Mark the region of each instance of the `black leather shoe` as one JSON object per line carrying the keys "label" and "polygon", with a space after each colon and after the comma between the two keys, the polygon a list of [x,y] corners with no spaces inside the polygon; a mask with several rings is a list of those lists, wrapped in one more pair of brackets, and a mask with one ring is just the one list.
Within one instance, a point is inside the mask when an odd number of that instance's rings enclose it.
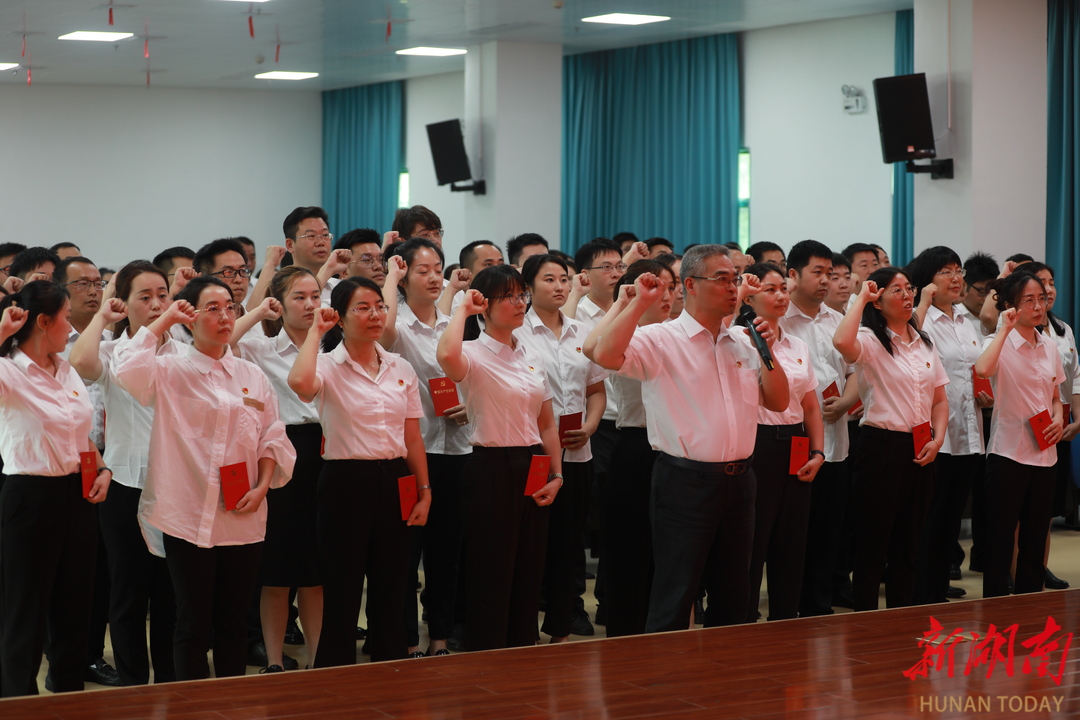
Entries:
{"label": "black leather shoe", "polygon": [[413,659],[418,658],[422,658],[426,657],[425,653],[418,650],[408,654],[408,658]]}
{"label": "black leather shoe", "polygon": [[570,630],[571,634],[582,636],[591,636],[595,635],[595,630],[589,619],[588,614],[582,609],[575,609],[572,614],[570,625]]}
{"label": "black leather shoe", "polygon": [[46,690],[50,692],[55,693],[55,687],[51,675],[47,674],[45,680],[44,684]]}
{"label": "black leather shoe", "polygon": [[595,625],[606,626],[607,606],[600,604],[597,608],[593,621]]}
{"label": "black leather shoe", "polygon": [[430,657],[433,656],[448,656],[451,654],[449,650],[445,648],[431,652],[430,648],[426,655]]}
{"label": "black leather shoe", "polygon": [[282,666],[274,664],[260,669],[259,674],[266,674],[279,673],[286,672]]}
{"label": "black leather shoe", "polygon": [[[270,665],[268,661],[265,645],[261,640],[249,649],[247,661],[247,665],[259,667],[267,667]],[[299,668],[298,662],[287,654],[283,654],[283,664],[284,670],[294,670]]]}
{"label": "black leather shoe", "polygon": [[950,599],[957,599],[966,596],[966,591],[965,589],[952,586],[949,586],[946,592],[946,597]]}
{"label": "black leather shoe", "polygon": [[294,621],[290,621],[284,636],[284,643],[290,645],[302,645],[306,642],[303,633]]}
{"label": "black leather shoe", "polygon": [[101,685],[117,687],[122,685],[117,671],[102,658],[100,658],[96,661],[88,665],[85,671],[84,680],[88,682],[92,682]]}
{"label": "black leather shoe", "polygon": [[364,627],[357,626],[356,631],[356,640],[367,640],[367,631]]}
{"label": "black leather shoe", "polygon": [[949,580],[962,580],[962,572],[959,564],[955,563],[950,567]]}
{"label": "black leather shoe", "polygon": [[1059,590],[1070,588],[1070,584],[1054,575],[1047,567],[1046,569],[1045,588]]}
{"label": "black leather shoe", "polygon": [[697,599],[694,604],[694,625],[704,625],[705,621],[705,611],[702,599]]}

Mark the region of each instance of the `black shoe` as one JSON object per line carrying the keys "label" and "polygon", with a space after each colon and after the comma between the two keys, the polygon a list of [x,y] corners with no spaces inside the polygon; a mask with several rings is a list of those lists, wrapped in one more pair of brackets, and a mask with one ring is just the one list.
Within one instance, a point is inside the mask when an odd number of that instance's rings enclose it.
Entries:
{"label": "black shoe", "polygon": [[[249,649],[247,661],[247,665],[258,667],[266,667],[270,665],[267,655],[265,645],[263,641],[259,641]],[[297,660],[283,653],[283,664],[284,670],[296,670],[299,666]]]}
{"label": "black shoe", "polygon": [[430,657],[433,656],[448,656],[451,654],[449,650],[445,648],[434,651],[434,653],[430,652],[430,648],[426,655]]}
{"label": "black shoe", "polygon": [[1045,582],[1045,588],[1050,589],[1061,590],[1069,588],[1070,584],[1054,575],[1047,567],[1044,575],[1046,575]]}
{"label": "black shoe", "polygon": [[285,672],[284,668],[280,665],[274,664],[263,668],[258,672],[261,674],[265,674],[280,673]]}
{"label": "black shoe", "polygon": [[594,580],[596,579],[596,575],[594,573],[587,571],[586,574],[586,580]]}
{"label": "black shoe", "polygon": [[298,626],[294,621],[290,621],[284,636],[284,644],[293,645],[303,645],[305,641],[304,635]]}
{"label": "black shoe", "polygon": [[705,621],[705,612],[702,599],[697,599],[694,604],[694,625],[704,625]]}
{"label": "black shoe", "polygon": [[45,680],[44,684],[47,691],[54,693],[56,692],[54,684],[51,675],[47,674]]}
{"label": "black shoe", "polygon": [[451,636],[447,640],[447,645],[448,649],[454,652],[465,652],[467,649],[465,635],[466,637],[466,629],[464,623],[455,623],[452,628]]}
{"label": "black shoe", "polygon": [[356,631],[356,640],[367,640],[367,631],[364,627],[357,626]]}
{"label": "black shoe", "polygon": [[946,592],[946,597],[950,599],[957,599],[966,596],[966,591],[965,589],[952,586],[949,586]]}
{"label": "black shoe", "polygon": [[850,590],[845,590],[841,592],[834,592],[831,602],[833,607],[841,607],[850,609],[854,609],[854,600]]}
{"label": "black shoe", "polygon": [[570,625],[570,630],[571,634],[582,636],[591,636],[595,635],[595,630],[589,619],[588,614],[582,609],[575,609],[572,614]]}
{"label": "black shoe", "polygon": [[370,641],[366,639],[361,647],[361,653],[365,655],[370,655]]}
{"label": "black shoe", "polygon": [[950,569],[949,578],[951,580],[962,580],[962,572],[960,567],[958,563],[953,563]]}
{"label": "black shoe", "polygon": [[117,671],[102,658],[88,665],[85,670],[84,681],[91,682],[101,685],[117,687],[122,685]]}
{"label": "black shoe", "polygon": [[600,604],[597,608],[593,621],[595,625],[606,626],[607,622],[606,623],[607,610],[606,605]]}
{"label": "black shoe", "polygon": [[407,658],[413,659],[418,658],[422,658],[426,656],[424,652],[418,650],[408,654]]}
{"label": "black shoe", "polygon": [[983,573],[983,567],[982,563],[974,561],[970,561],[969,564],[969,571],[979,573]]}

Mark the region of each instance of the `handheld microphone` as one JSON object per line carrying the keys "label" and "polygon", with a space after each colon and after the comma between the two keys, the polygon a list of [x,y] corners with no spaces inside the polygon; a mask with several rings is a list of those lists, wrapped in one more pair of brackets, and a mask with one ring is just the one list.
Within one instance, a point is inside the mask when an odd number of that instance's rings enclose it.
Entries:
{"label": "handheld microphone", "polygon": [[766,369],[770,371],[774,369],[774,362],[773,357],[767,343],[752,322],[757,317],[755,312],[749,304],[744,304],[741,309],[739,314],[745,320],[749,333],[750,338],[758,352]]}

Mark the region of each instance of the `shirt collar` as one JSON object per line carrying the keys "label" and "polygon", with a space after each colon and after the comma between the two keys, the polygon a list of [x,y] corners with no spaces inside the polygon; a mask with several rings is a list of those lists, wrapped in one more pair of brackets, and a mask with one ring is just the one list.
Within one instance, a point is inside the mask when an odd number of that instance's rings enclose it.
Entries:
{"label": "shirt collar", "polygon": [[[25,353],[16,346],[12,350],[10,354],[10,358],[15,365],[25,373],[32,372],[35,367],[37,372],[42,372],[49,375],[47,371],[36,363]],[[68,364],[66,360],[57,353],[51,354],[57,370],[56,375],[58,380],[61,376],[61,372],[64,366]]]}
{"label": "shirt collar", "polygon": [[[532,307],[525,315],[525,321],[534,333],[538,331],[549,330]],[[580,326],[575,320],[567,316],[563,315],[563,332],[561,337],[573,336],[577,334]]]}
{"label": "shirt collar", "polygon": [[225,372],[231,376],[234,374],[234,368],[235,358],[232,353],[231,348],[227,347],[225,353],[220,360],[216,360],[198,350],[193,345],[181,344],[180,352],[185,353],[192,364],[197,370],[203,374],[208,374],[213,369],[215,365],[220,364]]}
{"label": "shirt collar", "polygon": [[[688,338],[692,338],[701,333],[708,335],[708,332],[685,308],[678,318],[671,321],[674,324],[681,326],[686,333]],[[731,326],[722,329],[717,338],[717,342],[726,338],[734,341],[733,330]]]}
{"label": "shirt collar", "polygon": [[[346,364],[365,377],[371,378],[351,357],[348,352],[343,341],[328,353],[332,360],[338,364]],[[377,343],[373,344],[380,361],[380,369],[379,374],[381,374],[383,367],[389,367],[393,365],[395,360],[398,356],[385,350]]]}
{"label": "shirt collar", "polygon": [[[407,325],[414,328],[421,328],[432,329],[420,320],[412,309],[399,294],[398,308],[397,312],[400,319]],[[441,330],[449,323],[450,317],[444,313],[436,305],[436,321],[434,329]]]}
{"label": "shirt collar", "polygon": [[517,341],[517,347],[513,349],[497,340],[485,332],[482,331],[477,339],[483,346],[494,354],[498,355],[505,351],[514,354],[519,354],[524,353],[524,344]]}
{"label": "shirt collar", "polygon": [[[1015,329],[1009,333],[1006,339],[1015,349],[1025,345],[1031,347],[1027,340]],[[1035,334],[1036,336],[1036,347],[1043,344],[1049,343],[1052,341],[1042,333],[1037,331]]]}
{"label": "shirt collar", "polygon": [[274,342],[273,349],[280,355],[286,354],[290,348],[294,348],[298,351],[291,339],[285,331],[283,327],[278,334],[278,335],[273,338]]}
{"label": "shirt collar", "polygon": [[607,313],[602,309],[587,295],[580,299],[577,308],[582,309],[591,317],[603,316]]}
{"label": "shirt collar", "polygon": [[910,343],[906,342],[902,337],[887,327],[885,328],[886,334],[890,340],[906,347],[913,347],[918,343],[922,343],[922,337],[918,332],[914,332],[915,339]]}
{"label": "shirt collar", "polygon": [[824,303],[820,303],[818,311],[814,316],[810,316],[797,307],[794,302],[789,302],[789,306],[783,318],[795,318],[804,319],[812,321],[824,316],[829,316],[829,309]]}
{"label": "shirt collar", "polygon": [[951,319],[943,310],[932,304],[927,311],[927,315],[932,321],[939,322],[943,319],[947,322],[951,322],[955,324],[963,324],[968,321],[963,311],[958,309],[964,307],[961,305],[954,305],[953,316]]}

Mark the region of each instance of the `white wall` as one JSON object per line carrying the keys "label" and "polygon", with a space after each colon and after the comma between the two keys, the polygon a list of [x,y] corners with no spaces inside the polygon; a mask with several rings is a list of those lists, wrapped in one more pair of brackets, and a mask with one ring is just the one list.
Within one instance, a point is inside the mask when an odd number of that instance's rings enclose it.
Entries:
{"label": "white wall", "polygon": [[[769,240],[789,249],[795,242],[809,238],[820,240],[837,252],[852,242],[872,242],[891,248],[891,166],[883,164],[873,100],[872,79],[894,74],[895,13],[747,31],[742,37],[744,142],[751,154],[750,242]],[[843,109],[842,85],[855,85],[863,90],[869,104],[866,112],[850,116]]]}
{"label": "white wall", "polygon": [[261,248],[282,242],[281,222],[293,207],[321,202],[321,102],[319,92],[246,91],[37,85],[33,87],[0,85],[0,147],[5,187],[0,196],[0,214],[8,220],[4,239],[31,245],[50,245],[60,241],[73,241],[98,264],[116,267],[131,259],[151,257],[166,246],[185,245],[194,249],[215,238],[247,234]]}

